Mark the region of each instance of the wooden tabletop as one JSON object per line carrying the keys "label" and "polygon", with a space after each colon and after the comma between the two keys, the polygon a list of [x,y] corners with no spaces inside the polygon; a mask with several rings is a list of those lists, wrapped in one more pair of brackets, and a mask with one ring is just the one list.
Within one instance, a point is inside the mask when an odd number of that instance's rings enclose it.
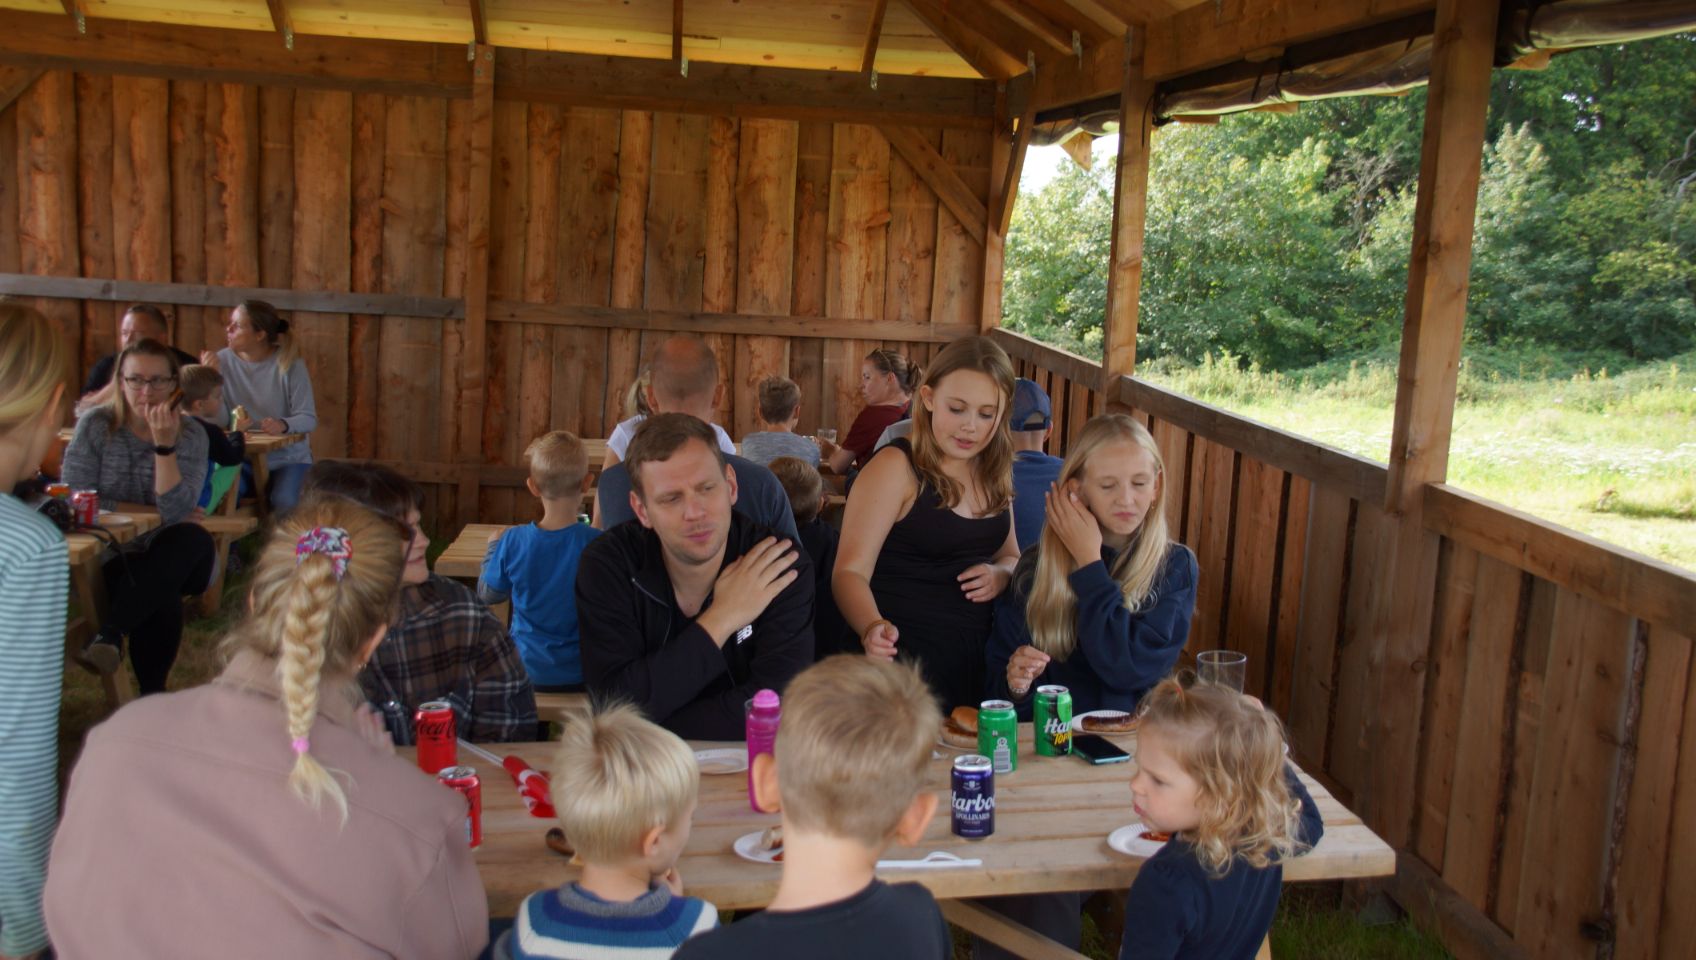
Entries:
{"label": "wooden tabletop", "polygon": [[[246,454],[249,459],[260,454],[266,454],[282,448],[303,442],[307,439],[306,434],[298,433],[275,435],[258,432],[248,432],[246,436]],[[59,431],[58,438],[68,443],[74,437],[74,428],[64,428]]]}
{"label": "wooden tabletop", "polygon": [[503,524],[468,524],[436,560],[434,570],[438,575],[459,579],[475,579],[479,577],[483,561],[488,549],[488,539],[489,533],[508,530],[511,525]]}
{"label": "wooden tabletop", "polygon": [[[119,543],[127,542],[161,525],[157,511],[141,506],[120,504],[111,512],[101,512],[97,523]],[[93,533],[74,532],[66,535],[70,564],[78,565],[98,556],[105,543],[104,539]]]}
{"label": "wooden tabletop", "polygon": [[[1038,758],[1031,749],[1030,724],[1022,724],[1019,770],[996,778],[996,832],[988,839],[970,842],[952,835],[948,795],[953,751],[939,747],[930,778],[942,801],[920,848],[887,850],[884,859],[909,859],[938,849],[985,861],[981,867],[881,872],[884,879],[920,881],[943,899],[1011,893],[1128,888],[1142,861],[1113,851],[1106,841],[1112,831],[1136,820],[1130,804],[1131,763],[1095,767],[1073,757]],[[690,840],[678,865],[687,891],[724,909],[763,908],[775,895],[781,867],[745,861],[732,851],[736,838],[778,823],[778,815],[750,811],[744,774],[704,776]],[[545,846],[544,833],[555,822],[529,816],[505,771],[473,756],[462,755],[483,777],[483,845],[474,852],[494,916],[510,916],[527,893],[568,882],[578,872]],[[1306,881],[1386,876],[1395,872],[1394,852],[1305,773],[1302,777],[1326,822],[1326,834],[1315,850],[1284,865],[1285,880]],[[491,751],[502,756],[515,753],[542,771],[551,766],[552,743],[490,744]],[[696,749],[719,747],[744,750],[743,743],[696,743]],[[1135,736],[1115,739],[1134,753]],[[412,761],[411,748],[396,751]]]}

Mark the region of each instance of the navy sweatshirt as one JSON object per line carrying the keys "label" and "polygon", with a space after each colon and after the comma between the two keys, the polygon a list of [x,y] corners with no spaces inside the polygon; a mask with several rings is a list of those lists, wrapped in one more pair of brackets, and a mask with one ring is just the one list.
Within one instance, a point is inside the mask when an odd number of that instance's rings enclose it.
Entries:
{"label": "navy sweatshirt", "polygon": [[[1188,547],[1173,543],[1149,599],[1135,613],[1126,608],[1120,586],[1108,573],[1117,553],[1104,545],[1101,560],[1079,568],[1068,577],[1077,599],[1075,630],[1077,643],[1068,660],[1052,660],[1033,685],[1060,684],[1071,690],[1074,714],[1100,709],[1134,710],[1143,695],[1172,671],[1186,641],[1196,599],[1197,560]],[[1006,667],[1017,647],[1033,644],[1026,620],[1026,602],[1041,545],[1027,549],[1017,566],[1011,586],[999,599],[987,653],[987,696],[1014,700],[1021,719],[1029,719],[1033,699],[1028,690],[1023,700],[1013,697],[1006,681]]]}
{"label": "navy sweatshirt", "polygon": [[[1189,843],[1175,837],[1142,866],[1128,893],[1120,960],[1252,960],[1271,927],[1282,886],[1282,865],[1275,861],[1265,868],[1254,868],[1238,861],[1221,877],[1210,876]],[[1310,847],[1319,842],[1324,826],[1314,801],[1290,766],[1285,765],[1286,784],[1301,806],[1298,839]]]}

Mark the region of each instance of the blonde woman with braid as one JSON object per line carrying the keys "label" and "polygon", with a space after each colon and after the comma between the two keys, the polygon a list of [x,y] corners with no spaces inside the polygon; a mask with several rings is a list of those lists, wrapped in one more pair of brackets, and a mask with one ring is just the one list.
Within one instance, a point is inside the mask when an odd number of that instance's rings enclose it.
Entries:
{"label": "blonde woman with braid", "polygon": [[486,897],[466,843],[464,800],[394,754],[381,718],[363,703],[353,676],[384,639],[405,565],[409,530],[343,497],[306,498],[276,526],[264,548],[251,586],[249,615],[224,641],[230,660],[220,677],[199,688],[134,701],[90,733],[69,784],[68,801],[49,864],[45,909],[49,933],[60,958],[210,956],[466,960],[479,954],[488,938]]}
{"label": "blonde woman with braid", "polygon": [[1158,447],[1144,425],[1120,413],[1090,419],[1063,463],[1058,481],[1047,495],[1045,521],[1039,542],[1021,556],[1010,591],[1000,601],[989,647],[988,675],[993,695],[1012,699],[1027,716],[1034,686],[1059,683],[1070,688],[1076,713],[1099,709],[1134,710],[1141,695],[1171,672],[1186,641],[1195,601],[1198,561],[1188,548],[1171,540],[1167,529],[1164,466]]}

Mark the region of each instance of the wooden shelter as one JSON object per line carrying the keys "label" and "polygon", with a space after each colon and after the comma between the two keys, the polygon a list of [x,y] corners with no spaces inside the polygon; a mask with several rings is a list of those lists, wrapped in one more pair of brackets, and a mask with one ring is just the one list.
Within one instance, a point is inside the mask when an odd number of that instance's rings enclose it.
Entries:
{"label": "wooden shelter", "polygon": [[[1146,419],[1166,453],[1172,526],[1202,559],[1192,649],[1231,646],[1250,654],[1251,686],[1287,719],[1295,753],[1402,853],[1390,893],[1461,956],[1687,956],[1696,942],[1696,917],[1678,895],[1696,888],[1696,577],[1444,485],[1498,4],[1471,0],[486,0],[0,0],[0,291],[33,297],[79,339],[85,363],[110,350],[121,303],[167,303],[184,349],[220,344],[226,307],[249,295],[271,300],[295,318],[319,399],[315,455],[382,460],[426,484],[428,522],[440,537],[469,521],[506,522],[525,513],[519,451],[550,426],[603,437],[617,420],[648,341],[671,330],[697,331],[715,342],[729,389],[721,420],[737,434],[750,428],[758,379],[784,372],[803,386],[802,429],[845,424],[855,411],[858,361],[875,344],[927,358],[939,343],[998,324],[1002,248],[1024,151],[1039,111],[1116,96],[1122,124],[1104,365],[999,330],[993,334],[1054,399],[1061,447],[1091,414],[1121,408]],[[1374,463],[1163,390],[1133,377],[1152,108],[1160,84],[1281,57],[1291,48],[1414,21],[1435,39],[1391,463]]]}

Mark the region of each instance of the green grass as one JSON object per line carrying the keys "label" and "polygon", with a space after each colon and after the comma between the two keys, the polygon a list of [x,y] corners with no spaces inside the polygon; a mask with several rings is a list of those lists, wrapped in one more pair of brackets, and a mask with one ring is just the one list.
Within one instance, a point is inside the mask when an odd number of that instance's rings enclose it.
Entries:
{"label": "green grass", "polygon": [[[1448,482],[1485,497],[1656,559],[1696,570],[1696,353],[1620,371],[1533,364],[1507,355],[1482,353],[1462,360]],[[1377,358],[1290,374],[1241,368],[1229,357],[1189,367],[1156,364],[1138,371],[1150,381],[1244,415],[1378,461],[1388,459],[1396,385],[1395,358]]]}

